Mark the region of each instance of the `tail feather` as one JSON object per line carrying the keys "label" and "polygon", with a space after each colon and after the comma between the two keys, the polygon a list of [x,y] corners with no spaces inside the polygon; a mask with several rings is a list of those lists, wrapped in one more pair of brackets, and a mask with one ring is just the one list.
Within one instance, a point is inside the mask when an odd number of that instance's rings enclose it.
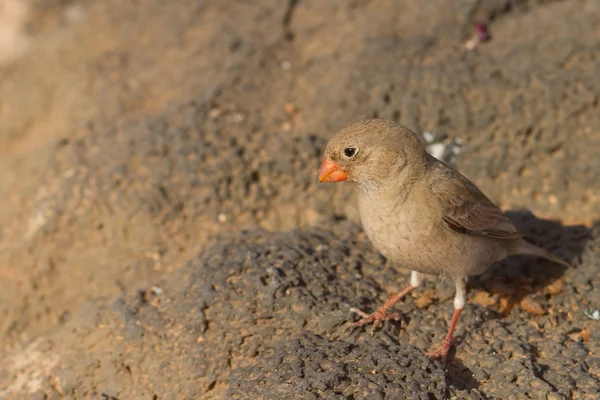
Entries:
{"label": "tail feather", "polygon": [[529,255],[533,255],[541,257],[558,264],[568,267],[572,267],[572,265],[549,252],[525,240],[521,240],[521,241],[517,250],[519,254]]}

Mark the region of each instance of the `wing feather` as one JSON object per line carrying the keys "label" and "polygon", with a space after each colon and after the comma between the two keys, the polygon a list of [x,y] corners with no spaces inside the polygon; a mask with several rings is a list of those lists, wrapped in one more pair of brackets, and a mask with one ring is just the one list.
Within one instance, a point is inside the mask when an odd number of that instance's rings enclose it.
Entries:
{"label": "wing feather", "polygon": [[486,197],[474,184],[461,174],[442,163],[434,165],[433,178],[430,183],[432,192],[442,206],[442,222],[445,227],[460,234],[485,236],[498,239],[516,239],[522,237],[514,225],[495,204]]}

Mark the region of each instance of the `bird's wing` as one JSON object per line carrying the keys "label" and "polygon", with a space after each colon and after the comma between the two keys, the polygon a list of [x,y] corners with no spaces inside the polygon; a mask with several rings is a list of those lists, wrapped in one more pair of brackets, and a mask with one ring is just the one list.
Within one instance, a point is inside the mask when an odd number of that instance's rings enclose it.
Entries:
{"label": "bird's wing", "polygon": [[441,163],[434,166],[435,170],[433,174],[434,178],[430,182],[430,187],[432,192],[442,206],[442,222],[445,227],[459,233],[484,236],[499,239],[515,239],[523,237],[513,224],[503,213],[501,209],[493,203],[468,179],[446,165]]}

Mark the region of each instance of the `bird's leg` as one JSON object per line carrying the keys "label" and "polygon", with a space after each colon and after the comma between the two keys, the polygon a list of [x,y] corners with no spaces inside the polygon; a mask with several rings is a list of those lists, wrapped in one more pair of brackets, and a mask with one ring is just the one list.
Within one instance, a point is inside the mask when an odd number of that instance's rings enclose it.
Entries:
{"label": "bird's leg", "polygon": [[466,280],[461,278],[456,280],[456,292],[454,302],[454,313],[446,337],[438,349],[428,352],[427,355],[432,359],[441,359],[443,364],[446,364],[448,352],[451,346],[452,339],[454,330],[461,312],[466,302]]}
{"label": "bird's leg", "polygon": [[389,299],[378,309],[373,314],[368,314],[357,308],[351,308],[350,311],[358,314],[363,318],[357,322],[350,325],[350,328],[360,327],[373,322],[373,326],[371,330],[371,335],[382,323],[382,322],[390,319],[397,320],[401,317],[399,313],[394,313],[388,314],[387,310],[404,297],[412,290],[420,285],[421,281],[421,275],[416,271],[411,271],[411,277],[409,285],[397,294]]}

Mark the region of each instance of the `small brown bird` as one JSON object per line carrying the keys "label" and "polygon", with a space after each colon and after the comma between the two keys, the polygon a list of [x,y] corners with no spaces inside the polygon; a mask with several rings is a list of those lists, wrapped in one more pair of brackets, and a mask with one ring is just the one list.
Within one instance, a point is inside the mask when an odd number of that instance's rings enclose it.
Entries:
{"label": "small brown bird", "polygon": [[356,309],[351,309],[363,318],[351,326],[359,327],[372,322],[374,331],[385,320],[400,318],[398,314],[387,314],[388,309],[421,283],[422,274],[444,275],[454,280],[456,287],[454,302],[455,310],[445,339],[439,348],[427,354],[434,359],[442,358],[445,363],[457,321],[466,301],[466,281],[468,277],[481,274],[492,264],[510,255],[521,254],[540,256],[557,263],[569,266],[566,262],[527,241],[500,209],[487,198],[472,182],[452,168],[427,153],[417,135],[407,128],[390,121],[380,120],[366,120],[349,125],[334,135],[328,144],[319,174],[319,182],[336,182],[348,180],[356,184],[359,191],[359,209],[364,230],[376,249],[389,260],[411,270],[410,284],[371,315]]}

